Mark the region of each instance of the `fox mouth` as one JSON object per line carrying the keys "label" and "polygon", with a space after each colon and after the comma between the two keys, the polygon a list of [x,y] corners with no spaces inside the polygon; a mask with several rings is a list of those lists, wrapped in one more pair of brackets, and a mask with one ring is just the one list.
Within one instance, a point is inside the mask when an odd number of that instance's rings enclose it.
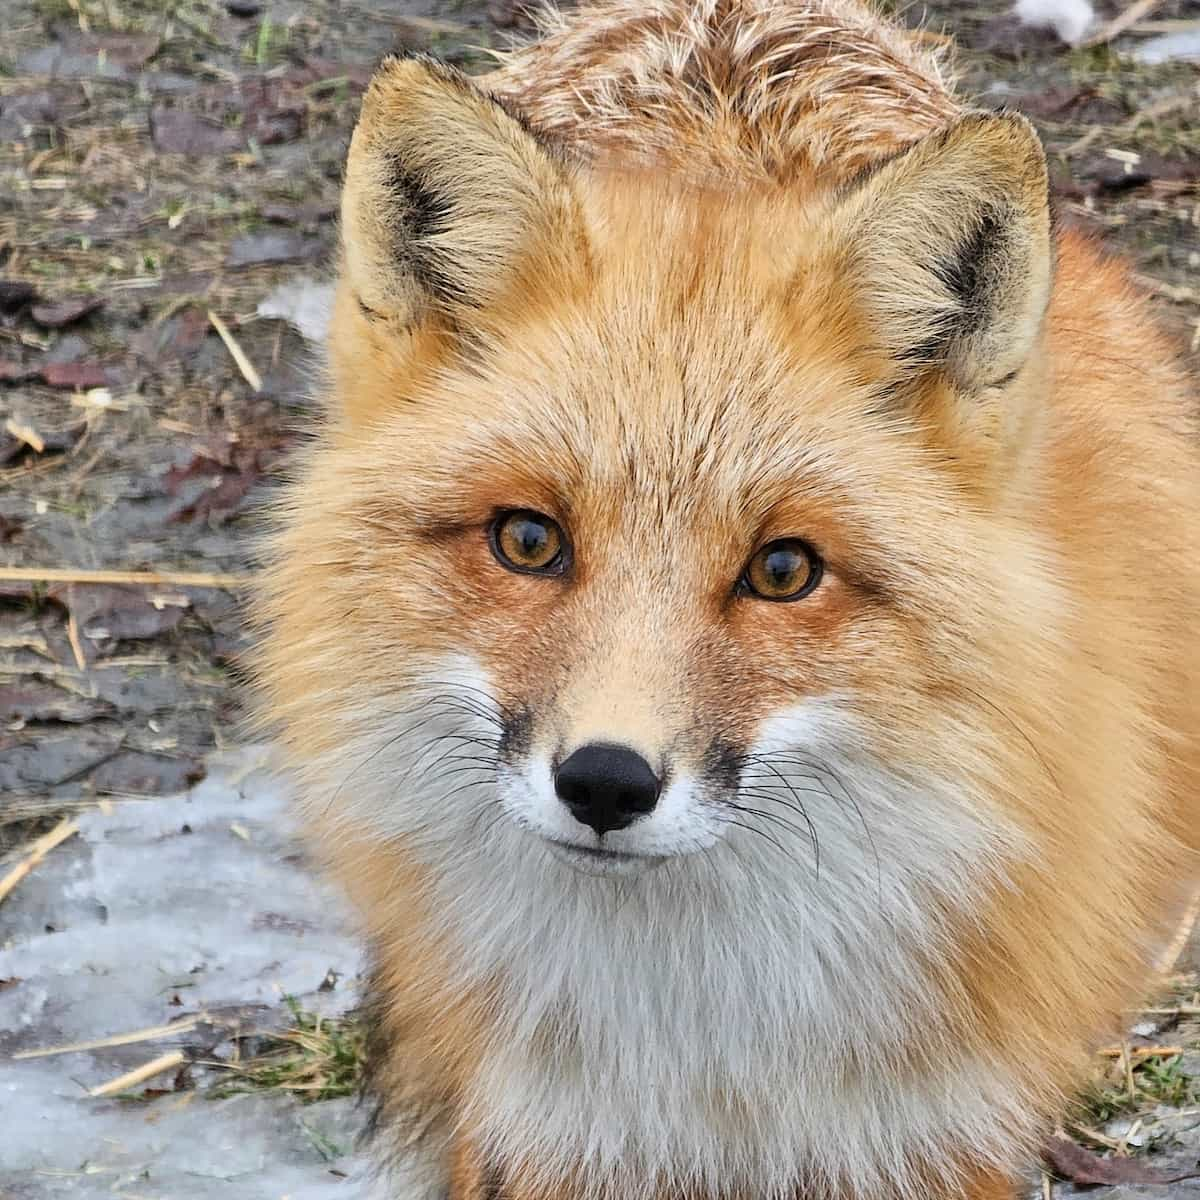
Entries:
{"label": "fox mouth", "polygon": [[620,851],[607,848],[587,846],[546,837],[546,844],[555,858],[583,873],[595,875],[627,875],[639,873],[661,865],[666,859],[662,856]]}

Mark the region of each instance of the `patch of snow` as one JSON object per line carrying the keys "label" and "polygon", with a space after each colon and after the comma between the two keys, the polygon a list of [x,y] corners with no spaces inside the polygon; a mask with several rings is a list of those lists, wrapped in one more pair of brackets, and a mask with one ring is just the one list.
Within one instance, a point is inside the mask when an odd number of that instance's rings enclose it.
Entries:
{"label": "patch of snow", "polygon": [[1061,40],[1070,45],[1079,45],[1095,23],[1095,12],[1089,0],[1018,0],[1013,11],[1023,24],[1033,28],[1052,28]]}
{"label": "patch of snow", "polygon": [[[0,970],[0,1063],[0,1194],[26,1198],[126,1196],[240,1200],[323,1200],[360,1195],[347,1178],[363,1165],[351,1151],[360,1118],[347,1100],[301,1106],[289,1096],[259,1094],[214,1101],[195,1091],[171,1092],[146,1104],[88,1098],[86,1091],[175,1048],[194,1049],[197,1033],[38,1058],[13,1059],[24,1050],[105,1038],[217,1009],[243,1011],[256,1023],[278,1028],[287,1023],[281,997],[294,994],[306,1008],[336,1014],[353,1004],[362,961],[343,903],[308,870],[293,836],[284,786],[259,766],[265,754],[252,748],[211,764],[209,778],[185,794],[160,800],[120,802],[79,816],[80,834],[54,851],[4,904]],[[332,970],[340,979],[334,990],[317,991]],[[171,1088],[170,1072],[143,1086]]]}
{"label": "patch of snow", "polygon": [[1132,57],[1145,65],[1157,65],[1171,61],[1187,61],[1200,62],[1200,29],[1194,29],[1159,36],[1144,42],[1133,51]]}
{"label": "patch of snow", "polygon": [[257,310],[259,316],[287,320],[309,341],[322,344],[326,339],[332,311],[335,289],[333,284],[305,276],[298,276],[281,284],[259,303]]}

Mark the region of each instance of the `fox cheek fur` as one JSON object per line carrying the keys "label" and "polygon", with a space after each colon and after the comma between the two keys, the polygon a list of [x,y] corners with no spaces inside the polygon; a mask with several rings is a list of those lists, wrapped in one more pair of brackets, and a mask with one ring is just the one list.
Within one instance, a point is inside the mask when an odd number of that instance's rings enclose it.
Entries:
{"label": "fox cheek fur", "polygon": [[[327,426],[296,469],[263,590],[262,694],[293,767],[312,848],[357,903],[373,951],[371,1087],[395,1195],[460,1200],[1014,1200],[1013,1176],[1137,991],[1197,868],[1200,790],[1200,503],[1195,394],[1123,270],[1077,236],[1051,230],[1043,150],[1024,119],[966,109],[918,43],[850,0],[602,1],[549,21],[544,37],[478,83],[424,59],[388,60],[370,86],[349,153],[342,213],[343,263],[330,346]],[[787,565],[813,555],[813,587],[786,587]]]}

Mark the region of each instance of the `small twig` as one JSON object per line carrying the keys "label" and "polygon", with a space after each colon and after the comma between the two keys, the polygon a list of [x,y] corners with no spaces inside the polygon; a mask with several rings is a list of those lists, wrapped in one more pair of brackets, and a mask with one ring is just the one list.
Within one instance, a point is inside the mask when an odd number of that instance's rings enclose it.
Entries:
{"label": "small twig", "polygon": [[1070,157],[1075,155],[1090,147],[1095,142],[1106,132],[1103,126],[1095,125],[1090,128],[1076,140],[1066,147],[1063,152],[1065,156]]}
{"label": "small twig", "polygon": [[1134,1058],[1174,1057],[1182,1054],[1184,1050],[1183,1046],[1151,1045],[1134,1047],[1122,1046],[1112,1046],[1099,1049],[1098,1054],[1104,1057],[1118,1059],[1128,1055]]}
{"label": "small twig", "polygon": [[64,819],[52,830],[31,844],[25,857],[0,880],[0,902],[3,902],[22,880],[56,847],[78,832],[79,825],[71,819]]}
{"label": "small twig", "polygon": [[1091,1142],[1106,1149],[1117,1150],[1120,1145],[1119,1141],[1089,1127],[1072,1122],[1071,1128],[1074,1132]]}
{"label": "small twig", "polygon": [[203,1015],[196,1015],[171,1023],[94,1040],[23,1051],[13,1054],[12,1059],[17,1060],[51,1056],[131,1044],[193,1031]]}
{"label": "small twig", "polygon": [[75,660],[77,669],[82,672],[87,670],[88,662],[82,646],[79,633],[78,624],[73,610],[69,612],[67,628],[68,638]]}
{"label": "small twig", "polygon": [[12,418],[8,418],[5,423],[5,428],[9,434],[32,449],[39,454],[43,453],[45,449],[44,439],[30,426],[24,425]]}
{"label": "small twig", "polygon": [[1165,18],[1139,22],[1136,26],[1132,27],[1130,32],[1141,35],[1157,35],[1167,33],[1189,32],[1200,28],[1200,19],[1173,19]]}
{"label": "small twig", "polygon": [[1108,43],[1112,41],[1127,29],[1150,14],[1158,5],[1161,0],[1136,0],[1114,18],[1081,43],[1085,47]]}
{"label": "small twig", "polygon": [[1124,1156],[1129,1154],[1129,1145],[1132,1140],[1140,1131],[1143,1125],[1143,1119],[1139,1117],[1132,1124],[1120,1139],[1118,1151],[1118,1155]]}
{"label": "small twig", "polygon": [[207,314],[210,322],[224,343],[244,379],[255,392],[260,392],[262,388],[261,377],[223,320],[214,311],[209,310]]}
{"label": "small twig", "polygon": [[182,1065],[187,1061],[187,1055],[181,1051],[174,1051],[157,1058],[137,1068],[88,1091],[88,1096],[93,1098],[104,1097],[125,1091],[157,1075]]}
{"label": "small twig", "polygon": [[1053,1200],[1054,1190],[1053,1180],[1047,1172],[1042,1171],[1041,1179],[1043,1200]]}
{"label": "small twig", "polygon": [[1127,1044],[1122,1046],[1120,1055],[1121,1063],[1124,1073],[1129,1099],[1136,1102],[1137,1096],[1137,1091],[1132,1062],[1132,1057]]}
{"label": "small twig", "polygon": [[0,582],[30,582],[131,585],[156,585],[210,588],[233,590],[246,586],[251,580],[251,576],[243,574],[193,572],[153,571],[92,570],[80,568],[38,568],[0,567]]}

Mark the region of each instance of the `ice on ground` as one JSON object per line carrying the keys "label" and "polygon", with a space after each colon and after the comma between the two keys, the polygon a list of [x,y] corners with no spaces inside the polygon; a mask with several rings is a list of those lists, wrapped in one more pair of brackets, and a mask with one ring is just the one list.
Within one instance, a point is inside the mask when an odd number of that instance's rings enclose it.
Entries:
{"label": "ice on ground", "polygon": [[1024,24],[1033,28],[1052,28],[1063,42],[1073,45],[1081,43],[1095,23],[1095,12],[1089,0],[1017,0],[1014,11],[1019,20]]}
{"label": "ice on ground", "polygon": [[1172,61],[1183,61],[1200,62],[1200,28],[1167,34],[1153,38],[1143,43],[1133,51],[1133,57],[1139,62],[1149,65],[1158,65]]}
{"label": "ice on ground", "polygon": [[36,1058],[12,1058],[22,1051],[108,1037],[200,1014],[236,1014],[253,1027],[280,1028],[288,1022],[283,997],[296,996],[306,1008],[338,1013],[354,1003],[362,957],[342,901],[312,876],[294,839],[283,785],[263,768],[264,751],[251,749],[212,764],[208,778],[188,793],[167,799],[121,802],[80,816],[80,834],[51,853],[0,909],[0,1195],[18,1197],[222,1197],[228,1200],[310,1200],[357,1195],[361,1161],[352,1152],[359,1117],[349,1100],[303,1106],[288,1096],[258,1094],[211,1101],[200,1091],[174,1091],[171,1072],[139,1086],[169,1089],[151,1102],[89,1098],[86,1091],[178,1047],[195,1052],[200,1031],[129,1045]]}

